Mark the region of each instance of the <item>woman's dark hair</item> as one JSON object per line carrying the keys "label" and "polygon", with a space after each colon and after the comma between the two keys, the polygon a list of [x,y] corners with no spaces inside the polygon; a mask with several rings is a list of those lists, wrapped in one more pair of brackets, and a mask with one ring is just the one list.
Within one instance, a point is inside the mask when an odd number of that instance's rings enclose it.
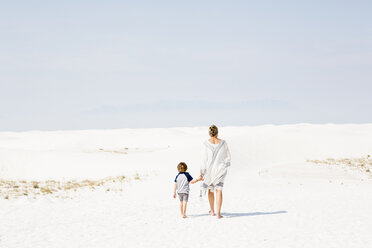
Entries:
{"label": "woman's dark hair", "polygon": [[209,135],[212,137],[216,136],[218,134],[218,130],[217,126],[213,125],[209,127]]}
{"label": "woman's dark hair", "polygon": [[187,166],[185,162],[180,162],[177,167],[178,171],[181,172],[186,172],[187,170]]}

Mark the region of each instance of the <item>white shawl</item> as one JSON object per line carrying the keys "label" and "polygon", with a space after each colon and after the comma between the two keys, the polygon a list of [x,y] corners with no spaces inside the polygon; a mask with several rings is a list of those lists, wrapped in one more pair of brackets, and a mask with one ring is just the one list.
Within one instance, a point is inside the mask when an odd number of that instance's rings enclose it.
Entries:
{"label": "white shawl", "polygon": [[221,140],[219,144],[215,147],[207,141],[204,142],[205,148],[204,160],[201,168],[201,172],[204,176],[204,180],[201,186],[201,195],[206,193],[207,189],[215,186],[219,184],[223,184],[225,177],[227,173],[227,169],[230,165],[231,157],[227,144],[224,140]]}

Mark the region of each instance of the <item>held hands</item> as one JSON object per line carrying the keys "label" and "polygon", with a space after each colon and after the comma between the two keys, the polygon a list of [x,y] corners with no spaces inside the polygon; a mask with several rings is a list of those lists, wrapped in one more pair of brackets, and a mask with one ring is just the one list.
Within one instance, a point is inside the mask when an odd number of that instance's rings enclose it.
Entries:
{"label": "held hands", "polygon": [[203,175],[201,174],[198,179],[198,181],[203,181],[204,179]]}

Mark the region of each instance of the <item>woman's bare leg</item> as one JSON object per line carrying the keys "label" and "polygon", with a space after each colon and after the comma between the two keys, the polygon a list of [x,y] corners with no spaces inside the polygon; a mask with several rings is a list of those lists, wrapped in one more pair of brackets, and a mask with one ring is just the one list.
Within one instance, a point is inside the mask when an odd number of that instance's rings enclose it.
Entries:
{"label": "woman's bare leg", "polygon": [[211,192],[211,190],[208,190],[208,197],[210,205],[210,215],[214,216],[215,215],[214,208],[214,192]]}
{"label": "woman's bare leg", "polygon": [[222,190],[216,190],[216,202],[217,214],[217,218],[221,218],[222,217],[221,214],[221,208],[223,199],[222,194]]}

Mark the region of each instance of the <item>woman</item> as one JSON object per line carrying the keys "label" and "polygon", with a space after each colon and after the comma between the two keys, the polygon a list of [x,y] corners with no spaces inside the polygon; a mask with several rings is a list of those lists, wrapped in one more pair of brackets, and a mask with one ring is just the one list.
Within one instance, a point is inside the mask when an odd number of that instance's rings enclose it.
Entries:
{"label": "woman", "polygon": [[208,197],[210,205],[210,209],[209,214],[215,217],[214,204],[214,191],[216,191],[216,196],[217,218],[222,218],[221,214],[222,198],[222,191],[224,184],[224,180],[226,176],[227,172],[227,167],[229,167],[231,158],[229,150],[226,141],[222,140],[218,138],[218,129],[215,125],[209,126],[209,134],[211,138],[207,141],[204,142],[205,150],[204,161],[201,168],[201,176],[204,180],[201,186],[201,193],[206,193],[208,190]]}

